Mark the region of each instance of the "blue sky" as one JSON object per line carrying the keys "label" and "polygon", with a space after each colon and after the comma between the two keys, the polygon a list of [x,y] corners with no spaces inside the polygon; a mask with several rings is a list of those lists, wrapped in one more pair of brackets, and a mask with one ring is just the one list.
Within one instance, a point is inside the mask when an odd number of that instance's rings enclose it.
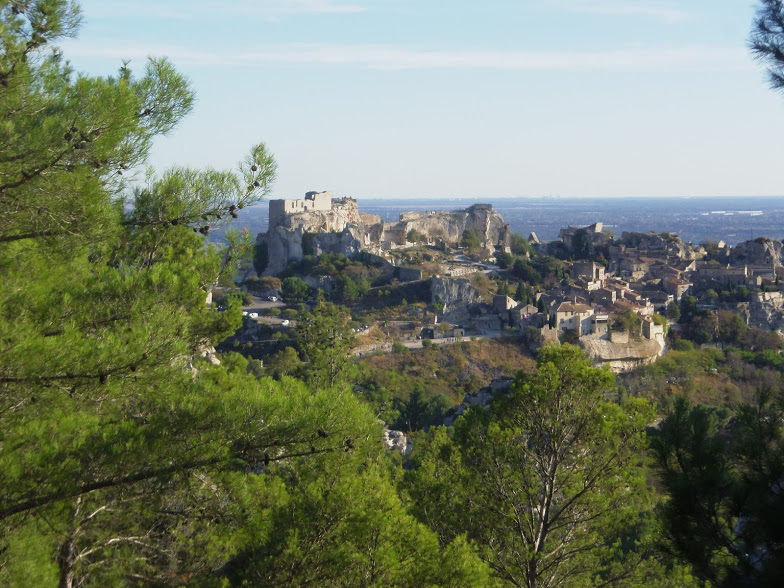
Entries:
{"label": "blue sky", "polygon": [[745,48],[755,3],[743,0],[235,0],[228,2],[201,0],[82,0],[84,20],[79,39],[64,43],[64,52],[78,71],[112,75],[125,58],[140,72],[147,55],[168,56],[191,81],[197,94],[196,108],[170,136],[157,142],[150,162],[159,170],[171,165],[232,167],[253,144],[264,140],[276,156],[280,169],[273,197],[295,198],[314,188],[357,198],[465,198],[535,196],[696,196],[784,194],[784,97],[769,90],[761,70]]}

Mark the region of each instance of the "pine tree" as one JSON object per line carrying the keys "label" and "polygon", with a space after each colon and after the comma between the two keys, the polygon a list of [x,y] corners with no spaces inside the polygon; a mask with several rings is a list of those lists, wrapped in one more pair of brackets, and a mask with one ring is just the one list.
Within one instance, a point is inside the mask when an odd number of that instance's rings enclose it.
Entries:
{"label": "pine tree", "polygon": [[651,509],[643,472],[637,465],[637,456],[645,444],[645,427],[654,414],[646,401],[632,400],[622,406],[603,399],[614,378],[608,371],[595,369],[578,348],[567,345],[543,348],[539,355],[537,375],[518,375],[509,397],[496,399],[490,410],[471,410],[455,423],[451,440],[442,430],[435,431],[415,449],[414,457],[418,466],[407,473],[408,486],[419,517],[437,531],[443,542],[467,533],[498,580],[515,586],[584,586],[599,585],[627,585],[642,561],[634,549],[624,553],[616,547],[631,523]]}
{"label": "pine tree", "polygon": [[54,46],[60,37],[75,35],[80,16],[76,4],[63,0],[0,3],[0,103],[4,116],[0,129],[0,323],[0,474],[4,487],[0,500],[0,584],[11,585],[34,577],[46,585],[170,583],[213,573],[243,546],[245,513],[237,508],[237,498],[257,485],[256,473],[277,463],[346,450],[346,437],[369,438],[373,420],[347,390],[322,393],[291,381],[259,383],[242,361],[229,359],[217,367],[199,358],[240,324],[240,309],[235,305],[221,313],[205,304],[212,285],[250,251],[250,235],[227,232],[228,246],[217,247],[204,243],[211,228],[235,217],[267,193],[275,176],[275,162],[264,145],[255,146],[236,171],[173,169],[159,175],[151,172],[137,185],[125,184],[145,160],[153,138],[170,131],[192,105],[192,91],[166,60],[152,60],[139,78],[125,64],[117,77],[93,78],[74,74]]}

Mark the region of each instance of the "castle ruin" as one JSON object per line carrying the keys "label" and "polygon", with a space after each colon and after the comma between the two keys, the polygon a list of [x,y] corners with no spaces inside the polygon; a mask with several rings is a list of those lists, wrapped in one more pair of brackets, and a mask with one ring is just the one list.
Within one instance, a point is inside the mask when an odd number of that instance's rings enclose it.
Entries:
{"label": "castle ruin", "polygon": [[496,246],[507,246],[511,234],[508,226],[490,204],[477,204],[463,210],[404,212],[396,222],[383,222],[379,216],[361,213],[354,198],[332,198],[330,191],[306,193],[303,200],[269,200],[269,228],[266,234],[260,234],[258,240],[268,243],[269,263],[266,274],[278,274],[290,261],[303,259],[303,234],[312,234],[313,253],[335,252],[351,256],[362,250],[379,255],[392,249],[411,246],[406,238],[413,229],[429,244],[443,243],[454,247],[459,243],[465,230],[470,229],[475,231],[488,251],[493,252]]}

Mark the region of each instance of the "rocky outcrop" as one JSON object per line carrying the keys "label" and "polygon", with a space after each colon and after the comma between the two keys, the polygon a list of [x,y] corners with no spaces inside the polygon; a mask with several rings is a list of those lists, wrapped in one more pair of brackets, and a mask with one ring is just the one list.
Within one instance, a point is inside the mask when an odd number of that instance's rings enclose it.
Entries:
{"label": "rocky outcrop", "polygon": [[481,301],[481,296],[479,292],[468,279],[463,278],[451,279],[445,279],[438,277],[434,277],[431,281],[431,301],[434,303],[439,301],[444,304],[444,313],[448,313],[460,307],[466,307],[471,304]]}
{"label": "rocky outcrop", "polygon": [[467,209],[449,212],[439,211],[416,212],[402,213],[399,223],[389,223],[385,230],[390,233],[402,233],[407,235],[410,230],[414,230],[432,240],[439,239],[447,243],[454,244],[459,243],[465,230],[474,230],[481,240],[491,246],[502,244],[507,244],[512,235],[502,216],[494,210],[491,205],[483,204],[476,204]]}
{"label": "rocky outcrop", "polygon": [[628,342],[616,342],[599,338],[580,338],[579,344],[590,358],[598,365],[609,365],[611,370],[615,373],[628,372],[642,365],[653,363],[665,350],[657,340],[629,338]]}
{"label": "rocky outcrop", "polygon": [[326,193],[315,193],[315,199],[270,201],[270,226],[267,233],[259,235],[257,241],[267,243],[270,261],[264,275],[274,275],[284,269],[289,262],[299,260],[307,253],[319,254],[327,252],[341,253],[349,257],[363,250],[377,255],[387,250],[410,245],[406,239],[413,229],[431,243],[441,241],[451,245],[458,245],[465,230],[474,230],[486,249],[492,252],[497,245],[506,246],[511,238],[509,227],[491,205],[477,204],[466,209],[448,212],[442,211],[411,212],[401,214],[400,220],[392,223],[382,222],[379,216],[365,214],[359,211],[356,201],[350,198],[334,198],[330,200]]}
{"label": "rocky outcrop", "polygon": [[784,295],[780,292],[759,292],[751,295],[745,312],[741,309],[742,316],[745,316],[749,326],[765,330],[776,330],[780,332],[784,332]]}
{"label": "rocky outcrop", "polygon": [[729,261],[731,265],[770,265],[777,267],[782,266],[782,254],[784,251],[784,245],[782,242],[762,237],[756,239],[740,243],[733,248],[729,257]]}
{"label": "rocky outcrop", "polygon": [[388,451],[399,451],[403,456],[407,456],[413,448],[413,444],[407,435],[401,431],[393,430],[384,427],[383,434],[383,441]]}
{"label": "rocky outcrop", "polygon": [[677,235],[666,233],[658,234],[654,232],[623,232],[621,238],[615,242],[622,246],[633,248],[644,251],[661,251],[669,256],[676,257],[680,259],[689,260],[695,259],[699,256],[696,249],[690,243],[684,243]]}

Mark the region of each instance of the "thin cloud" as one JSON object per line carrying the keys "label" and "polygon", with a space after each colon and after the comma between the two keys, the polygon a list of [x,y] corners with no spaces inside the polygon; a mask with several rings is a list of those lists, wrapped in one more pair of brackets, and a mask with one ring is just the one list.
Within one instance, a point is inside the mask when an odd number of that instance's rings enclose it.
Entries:
{"label": "thin cloud", "polygon": [[754,68],[754,63],[744,49],[692,45],[676,47],[634,47],[604,51],[519,51],[484,49],[432,49],[410,48],[373,44],[356,45],[340,44],[294,44],[233,50],[229,48],[197,50],[190,47],[173,45],[157,47],[126,45],[107,40],[105,44],[95,41],[88,43],[75,42],[64,48],[66,56],[92,58],[132,59],[143,58],[148,55],[167,56],[176,63],[200,66],[350,66],[376,70],[468,69],[503,70],[576,71],[722,71]]}
{"label": "thin cloud", "polygon": [[353,14],[368,11],[367,3],[351,2],[343,0],[235,0],[231,2],[219,2],[215,0],[171,0],[166,3],[141,1],[120,5],[109,3],[97,2],[83,10],[89,18],[99,19],[125,17],[151,18],[188,21],[233,16],[255,17],[264,20],[270,20],[289,15],[322,14]]}
{"label": "thin cloud", "polygon": [[566,9],[578,12],[622,16],[646,16],[669,22],[681,22],[688,20],[690,16],[688,12],[676,8],[669,2],[624,0],[558,0],[560,4]]}

